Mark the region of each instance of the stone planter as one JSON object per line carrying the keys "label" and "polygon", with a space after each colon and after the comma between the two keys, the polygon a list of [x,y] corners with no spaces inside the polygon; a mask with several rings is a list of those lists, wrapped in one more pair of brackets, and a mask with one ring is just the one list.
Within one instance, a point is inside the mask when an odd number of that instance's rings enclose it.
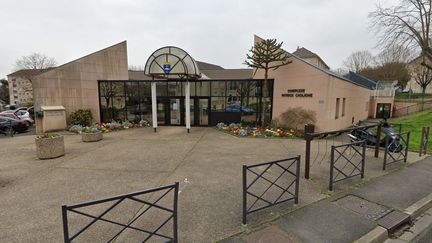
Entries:
{"label": "stone planter", "polygon": [[40,159],[50,159],[60,157],[64,155],[65,154],[64,137],[60,135],[56,135],[58,136],[44,137],[37,137],[35,138],[36,150],[37,157]]}
{"label": "stone planter", "polygon": [[81,133],[82,135],[82,141],[85,142],[95,142],[99,141],[103,139],[103,134],[102,132],[92,133],[87,133],[83,132]]}

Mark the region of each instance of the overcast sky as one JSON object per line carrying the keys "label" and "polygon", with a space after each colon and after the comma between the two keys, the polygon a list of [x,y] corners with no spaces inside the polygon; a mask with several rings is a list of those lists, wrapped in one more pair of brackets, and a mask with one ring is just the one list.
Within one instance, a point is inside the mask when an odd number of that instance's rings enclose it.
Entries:
{"label": "overcast sky", "polygon": [[195,59],[217,64],[227,68],[242,68],[245,55],[252,45],[254,34],[267,38],[274,38],[284,42],[284,50],[293,51],[299,46],[305,47],[321,56],[333,70],[342,66],[343,59],[356,50],[368,49],[376,53],[375,45],[377,40],[369,29],[368,13],[374,10],[378,0],[299,0],[295,1],[279,0],[215,0],[211,1],[199,0],[96,0],[89,1],[81,0],[26,0],[0,0],[0,29],[2,34],[0,38],[0,79],[13,71],[16,59],[36,51],[55,58],[61,64],[127,39],[129,65],[143,66],[147,58],[155,49],[167,45],[179,46],[191,54]]}

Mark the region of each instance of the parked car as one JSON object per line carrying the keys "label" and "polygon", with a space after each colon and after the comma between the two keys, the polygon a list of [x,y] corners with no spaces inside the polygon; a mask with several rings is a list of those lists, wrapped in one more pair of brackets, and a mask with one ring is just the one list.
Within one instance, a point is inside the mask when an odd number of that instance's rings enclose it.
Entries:
{"label": "parked car", "polygon": [[11,117],[17,119],[25,120],[27,122],[28,126],[32,126],[34,123],[34,121],[30,114],[27,110],[24,110],[21,108],[16,110],[11,110],[5,111],[0,113],[0,116],[6,116]]}
{"label": "parked car", "polygon": [[31,126],[34,124],[34,121],[30,114],[27,110],[18,110],[14,113],[21,119],[27,121],[28,125]]}
{"label": "parked car", "polygon": [[242,106],[241,108],[240,104],[229,104],[231,105],[227,105],[227,107],[225,109],[226,112],[241,112],[245,114],[251,114],[255,112],[252,108]]}
{"label": "parked car", "polygon": [[26,121],[22,120],[15,119],[7,116],[0,116],[0,131],[3,133],[7,133],[9,130],[11,126],[14,132],[16,132],[20,133],[28,131],[28,126]]}
{"label": "parked car", "polygon": [[7,110],[9,111],[4,111],[0,113],[0,116],[9,117],[15,119],[20,120],[20,117],[16,114],[15,114],[13,110]]}

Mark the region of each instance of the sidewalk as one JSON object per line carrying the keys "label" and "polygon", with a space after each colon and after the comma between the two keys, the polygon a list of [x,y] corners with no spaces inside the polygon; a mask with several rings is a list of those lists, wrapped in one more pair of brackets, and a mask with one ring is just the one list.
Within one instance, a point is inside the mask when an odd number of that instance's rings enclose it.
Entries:
{"label": "sidewalk", "polygon": [[432,157],[428,157],[410,166],[373,180],[354,190],[338,194],[305,207],[283,216],[279,219],[247,234],[238,235],[222,241],[226,243],[255,242],[277,243],[282,242],[322,242],[343,243],[355,241],[376,228],[378,225],[377,220],[391,210],[404,212],[409,207],[432,193]]}

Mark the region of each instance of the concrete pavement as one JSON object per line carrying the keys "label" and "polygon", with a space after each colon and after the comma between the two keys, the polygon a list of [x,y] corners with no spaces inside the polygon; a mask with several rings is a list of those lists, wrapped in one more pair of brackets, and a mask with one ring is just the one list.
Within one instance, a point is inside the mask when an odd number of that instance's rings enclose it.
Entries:
{"label": "concrete pavement", "polygon": [[[179,242],[212,242],[243,231],[241,223],[242,214],[241,197],[242,193],[241,168],[243,164],[253,164],[300,155],[304,158],[304,141],[299,139],[273,139],[239,138],[217,131],[212,128],[193,128],[188,135],[183,127],[160,127],[157,134],[150,128],[138,128],[105,134],[104,140],[96,143],[82,143],[80,135],[65,135],[66,156],[51,160],[39,160],[35,158],[34,136],[21,136],[0,139],[0,242],[61,242],[63,237],[61,217],[61,205],[78,203],[143,190],[161,185],[171,184],[176,181],[180,182],[179,209]],[[311,180],[300,179],[300,202],[297,206],[287,203],[255,214],[248,218],[249,225],[259,225],[264,222],[273,220],[285,212],[297,209],[327,197],[329,161],[330,152],[325,152],[331,141],[314,142],[312,150],[314,161],[311,170]],[[389,173],[381,170],[382,158],[373,158],[372,151],[368,149],[368,162],[366,166],[366,180]],[[129,202],[108,216],[127,222],[133,217],[141,205]],[[90,241],[104,236],[114,229],[102,223],[90,231],[83,241]],[[359,178],[339,183],[335,187],[335,191],[342,191],[361,181]],[[71,217],[72,227],[71,231],[76,230],[76,225],[85,224],[77,217]],[[142,235],[130,233],[128,240],[142,240]],[[365,229],[369,229],[370,223],[361,219],[356,219]],[[96,207],[89,210],[95,214],[102,211],[103,207]],[[161,218],[155,212],[150,219],[155,222]],[[396,163],[388,171],[405,165],[402,163]],[[419,156],[411,155],[410,162],[415,161]],[[322,209],[337,211],[328,206]],[[302,159],[302,174],[304,168]]]}

